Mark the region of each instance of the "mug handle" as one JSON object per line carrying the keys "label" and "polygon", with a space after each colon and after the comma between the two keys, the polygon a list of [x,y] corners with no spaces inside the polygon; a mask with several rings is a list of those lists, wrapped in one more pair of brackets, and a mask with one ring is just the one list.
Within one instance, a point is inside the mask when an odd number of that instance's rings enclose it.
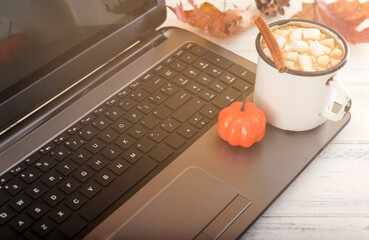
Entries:
{"label": "mug handle", "polygon": [[350,110],[352,101],[351,99],[351,95],[345,86],[337,79],[336,75],[333,75],[332,77],[327,80],[326,85],[327,85],[335,89],[341,96],[343,100],[343,102],[341,108],[338,112],[339,113],[334,113],[326,107],[322,112],[321,114],[327,118],[333,121],[338,121],[342,119],[345,115]]}

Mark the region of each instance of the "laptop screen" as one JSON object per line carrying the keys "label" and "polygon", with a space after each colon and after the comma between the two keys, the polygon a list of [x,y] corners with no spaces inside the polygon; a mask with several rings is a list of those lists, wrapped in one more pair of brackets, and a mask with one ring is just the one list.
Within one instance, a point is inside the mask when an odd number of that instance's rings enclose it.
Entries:
{"label": "laptop screen", "polygon": [[88,72],[100,65],[120,51],[137,40],[144,33],[151,29],[157,28],[165,19],[165,10],[163,0],[19,0],[15,1],[0,1],[0,137],[1,131],[28,112],[54,96]]}
{"label": "laptop screen", "polygon": [[154,6],[156,2],[149,0],[92,0],[88,1],[72,0],[59,0],[55,1],[41,0],[21,0],[17,1],[1,1],[0,8],[0,102],[29,85],[38,79],[41,74],[47,74],[47,68],[52,66],[57,67],[57,62],[67,58],[96,42],[130,22]]}

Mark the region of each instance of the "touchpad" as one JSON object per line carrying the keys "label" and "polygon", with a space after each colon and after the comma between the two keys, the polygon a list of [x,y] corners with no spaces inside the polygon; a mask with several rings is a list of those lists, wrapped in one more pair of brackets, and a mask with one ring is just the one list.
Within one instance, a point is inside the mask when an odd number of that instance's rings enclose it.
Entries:
{"label": "touchpad", "polygon": [[236,198],[237,193],[220,181],[209,174],[198,168],[191,167],[187,169],[157,195],[132,218],[110,237],[113,239],[193,239],[211,222],[212,222],[221,211]]}

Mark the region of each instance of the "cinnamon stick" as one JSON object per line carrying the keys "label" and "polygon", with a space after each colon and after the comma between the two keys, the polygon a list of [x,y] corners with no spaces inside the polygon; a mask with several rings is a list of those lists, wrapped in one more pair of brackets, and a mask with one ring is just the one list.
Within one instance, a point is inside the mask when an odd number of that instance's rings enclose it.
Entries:
{"label": "cinnamon stick", "polygon": [[260,32],[270,51],[277,69],[281,73],[285,72],[288,70],[285,57],[284,56],[281,49],[280,48],[277,41],[274,36],[271,30],[265,21],[261,16],[258,16],[254,21]]}

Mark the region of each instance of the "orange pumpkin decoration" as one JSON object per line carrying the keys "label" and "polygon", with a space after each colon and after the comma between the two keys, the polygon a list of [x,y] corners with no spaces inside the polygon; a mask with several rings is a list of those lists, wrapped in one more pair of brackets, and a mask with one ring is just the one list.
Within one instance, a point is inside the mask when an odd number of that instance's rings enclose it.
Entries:
{"label": "orange pumpkin decoration", "polygon": [[218,131],[221,138],[226,141],[233,146],[241,146],[246,148],[251,146],[255,143],[259,141],[264,137],[265,133],[266,118],[264,113],[252,103],[248,102],[246,104],[246,95],[244,91],[244,102],[234,102],[229,106],[221,110],[218,117]]}

